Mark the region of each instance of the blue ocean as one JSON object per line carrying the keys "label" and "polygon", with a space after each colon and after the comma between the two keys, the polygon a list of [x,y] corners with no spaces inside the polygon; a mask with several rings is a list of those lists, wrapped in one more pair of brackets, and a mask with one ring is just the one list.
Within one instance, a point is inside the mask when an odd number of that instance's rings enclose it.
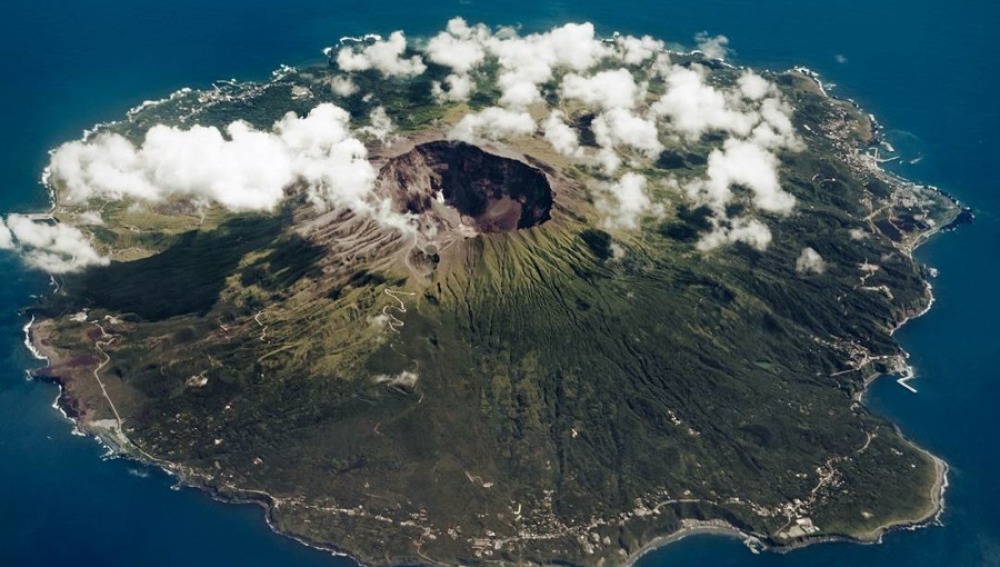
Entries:
{"label": "blue ocean", "polygon": [[[38,181],[50,147],[77,137],[93,123],[120,118],[129,107],[186,86],[206,87],[219,78],[264,79],[280,64],[302,65],[322,62],[321,49],[344,35],[405,29],[411,35],[431,34],[455,14],[485,24],[518,24],[531,31],[570,21],[593,21],[602,33],[650,34],[689,46],[698,31],[727,35],[738,63],[778,69],[805,64],[836,85],[835,94],[853,98],[880,119],[903,156],[898,173],[944,188],[978,211],[975,224],[935,239],[918,252],[922,261],[937,268],[934,309],[896,334],[917,372],[916,395],[885,379],[875,382],[866,401],[875,411],[895,421],[906,435],[948,461],[952,470],[941,527],[889,533],[881,545],[823,544],[785,554],[751,554],[738,540],[715,536],[693,536],[644,556],[641,566],[865,566],[1000,565],[1000,411],[996,410],[1000,343],[996,329],[1000,316],[1000,189],[995,168],[1000,151],[1000,58],[995,50],[1000,24],[1000,3],[990,1],[854,0],[578,0],[431,0],[427,2],[310,0],[197,2],[4,0],[0,12],[0,212],[46,209],[48,199]],[[91,439],[72,435],[72,425],[53,406],[56,387],[25,379],[25,368],[38,365],[24,346],[20,309],[49,288],[46,276],[24,270],[10,255],[2,254],[0,266],[0,566],[115,565],[347,566],[352,564],[271,533],[257,507],[221,504],[192,489],[174,489],[171,477],[129,461],[102,459],[103,449]]]}

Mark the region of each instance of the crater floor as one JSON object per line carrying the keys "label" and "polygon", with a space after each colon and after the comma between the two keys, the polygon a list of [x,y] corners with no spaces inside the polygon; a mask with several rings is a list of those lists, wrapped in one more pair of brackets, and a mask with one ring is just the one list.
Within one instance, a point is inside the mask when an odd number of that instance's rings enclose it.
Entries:
{"label": "crater floor", "polygon": [[497,155],[465,142],[440,140],[420,144],[402,155],[392,158],[380,170],[379,183],[382,188],[399,199],[403,208],[410,213],[421,214],[432,210],[435,202],[442,203],[457,210],[463,222],[481,233],[507,232],[537,226],[549,220],[553,201],[553,191],[544,172],[519,160]]}

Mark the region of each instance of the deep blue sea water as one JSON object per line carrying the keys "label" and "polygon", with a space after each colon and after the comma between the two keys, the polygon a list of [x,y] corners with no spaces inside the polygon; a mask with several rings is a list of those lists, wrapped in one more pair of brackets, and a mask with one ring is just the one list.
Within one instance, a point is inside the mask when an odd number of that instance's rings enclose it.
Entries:
{"label": "deep blue sea water", "polygon": [[[343,35],[402,28],[415,35],[436,32],[453,14],[492,24],[521,23],[529,31],[568,21],[593,20],[602,32],[648,33],[684,44],[699,30],[728,35],[741,63],[778,68],[804,63],[839,85],[837,94],[854,97],[886,125],[902,150],[925,158],[899,172],[945,188],[978,209],[977,224],[933,240],[918,255],[942,272],[934,282],[937,303],[932,311],[897,334],[918,372],[916,396],[885,379],[875,383],[867,400],[872,408],[898,422],[905,433],[952,465],[944,527],[888,534],[883,545],[824,544],[786,554],[751,555],[738,541],[710,536],[694,536],[648,555],[641,565],[855,566],[1000,565],[1000,412],[996,408],[1000,346],[996,329],[1000,314],[997,284],[1000,279],[1000,187],[995,174],[1000,148],[1000,58],[994,48],[1000,26],[1000,3],[984,0],[945,2],[926,0],[823,0],[489,1],[347,2],[326,0],[174,2],[87,0],[72,2],[2,0],[0,12],[0,212],[44,208],[47,199],[37,183],[49,147],[73,138],[95,122],[121,117],[126,108],[184,86],[203,87],[220,78],[263,79],[277,65],[319,62],[319,50]],[[352,565],[270,533],[256,507],[223,505],[194,490],[170,490],[171,480],[161,473],[119,460],[101,461],[102,449],[91,440],[70,435],[71,427],[51,405],[56,388],[24,379],[24,369],[34,363],[22,345],[23,319],[16,310],[46,288],[46,277],[24,271],[12,258],[0,254],[0,565],[256,565],[307,566]]]}

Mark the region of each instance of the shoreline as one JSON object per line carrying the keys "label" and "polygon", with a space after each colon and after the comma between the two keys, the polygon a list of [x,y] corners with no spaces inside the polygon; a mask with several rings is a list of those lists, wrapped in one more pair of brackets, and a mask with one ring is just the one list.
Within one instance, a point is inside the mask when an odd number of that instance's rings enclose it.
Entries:
{"label": "shoreline", "polygon": [[751,541],[760,541],[757,537],[747,533],[721,520],[690,520],[688,526],[683,526],[673,533],[658,537],[645,544],[637,551],[629,555],[623,567],[633,567],[646,556],[660,549],[692,536],[709,535],[739,539],[750,549],[771,549],[766,545],[761,543],[759,547],[751,547]]}
{"label": "shoreline", "polygon": [[38,321],[33,315],[23,328],[25,335],[24,344],[35,359],[46,361],[46,365],[34,369],[26,369],[27,379],[54,384],[58,391],[51,405],[72,425],[70,435],[90,438],[104,449],[101,459],[122,459],[159,470],[175,480],[172,490],[182,487],[193,489],[209,496],[212,500],[225,505],[256,505],[262,509],[264,521],[270,530],[277,535],[293,540],[299,544],[334,556],[348,558],[360,567],[369,567],[374,564],[365,563],[362,559],[338,547],[319,543],[288,532],[277,526],[272,515],[281,500],[264,491],[249,489],[216,487],[203,482],[200,476],[173,462],[155,458],[139,448],[126,438],[132,450],[101,430],[93,427],[79,416],[74,417],[68,409],[68,395],[61,378],[36,375],[35,371],[50,368],[52,360],[56,358],[53,353],[47,353],[47,348],[33,339],[37,336],[30,331]]}
{"label": "shoreline", "polygon": [[[712,535],[740,539],[752,553],[763,551],[778,553],[789,553],[815,544],[842,542],[863,545],[880,544],[887,533],[900,530],[913,531],[940,524],[940,519],[945,511],[945,496],[948,485],[948,463],[903,435],[906,442],[932,460],[935,466],[936,476],[931,488],[931,505],[920,518],[882,524],[866,534],[852,535],[823,535],[805,538],[785,544],[770,543],[768,537],[744,531],[722,520],[704,520],[682,519],[682,527],[675,532],[654,538],[626,558],[623,567],[634,567],[646,555],[689,537],[699,535]],[[211,486],[201,481],[200,476],[175,463],[153,458],[133,445],[136,451],[130,451],[115,440],[90,427],[80,417],[71,417],[63,406],[66,399],[66,391],[58,378],[51,378],[60,390],[52,404],[73,426],[72,435],[89,437],[106,449],[102,459],[121,458],[158,469],[177,480],[174,486],[197,489],[221,504],[250,504],[260,506],[267,526],[273,533],[332,556],[348,558],[360,567],[409,564],[408,562],[380,563],[368,563],[358,556],[336,546],[312,541],[277,527],[273,514],[281,501],[265,491]],[[25,339],[32,344],[32,351],[38,352],[38,359],[52,361],[52,356],[45,354],[45,347],[28,339],[34,336],[30,335]],[[878,374],[867,382],[862,393],[866,393],[871,382],[885,374]],[[31,379],[46,380],[27,371]],[[31,325],[25,325],[25,331],[30,334]]]}
{"label": "shoreline", "polygon": [[634,567],[647,555],[691,536],[710,535],[740,539],[752,553],[767,552],[785,554],[814,545],[826,543],[848,543],[856,545],[878,545],[882,543],[884,536],[895,531],[914,531],[937,525],[942,525],[940,518],[945,511],[945,494],[949,484],[948,475],[949,467],[947,462],[904,437],[907,442],[934,461],[936,475],[931,491],[931,505],[928,511],[919,519],[885,523],[866,533],[855,535],[824,535],[803,538],[797,541],[781,545],[769,544],[756,535],[739,529],[721,520],[688,520],[689,524],[668,535],[660,536],[643,545],[638,551],[629,555],[624,567]]}
{"label": "shoreline", "polygon": [[945,510],[945,493],[949,483],[947,474],[950,469],[946,461],[924,449],[914,444],[908,439],[904,437],[909,443],[934,461],[936,477],[931,489],[931,496],[932,504],[926,513],[920,519],[909,522],[900,522],[884,524],[857,538],[862,541],[869,541],[873,543],[881,543],[882,537],[887,533],[894,530],[901,530],[912,531],[933,525],[940,525],[940,518]]}

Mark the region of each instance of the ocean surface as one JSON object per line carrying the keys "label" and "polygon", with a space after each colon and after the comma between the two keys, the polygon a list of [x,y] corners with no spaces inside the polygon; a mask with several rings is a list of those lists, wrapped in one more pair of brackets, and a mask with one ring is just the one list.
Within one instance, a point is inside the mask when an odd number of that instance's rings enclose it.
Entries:
{"label": "ocean surface", "polygon": [[[941,271],[933,283],[937,300],[932,311],[897,333],[917,372],[915,395],[886,378],[875,383],[866,401],[875,411],[894,420],[909,437],[948,461],[952,468],[942,527],[887,534],[882,545],[822,544],[789,553],[752,555],[737,539],[696,535],[651,553],[641,561],[641,566],[863,566],[1000,565],[1000,413],[997,409],[1000,303],[1000,186],[996,174],[1000,145],[1000,59],[994,45],[1000,25],[1000,3],[988,0],[939,1],[923,0],[815,0],[495,1],[476,0],[405,2],[382,0],[352,2],[309,0],[132,1],[80,0],[73,2],[2,0],[0,10],[0,212],[45,209],[48,200],[37,181],[51,146],[72,139],[96,122],[120,118],[129,107],[185,86],[206,87],[218,78],[265,79],[277,65],[320,63],[320,50],[344,35],[403,28],[412,35],[433,33],[455,14],[491,24],[522,24],[527,31],[572,21],[593,21],[601,32],[647,33],[688,46],[699,31],[728,35],[738,63],[773,68],[807,65],[838,85],[835,94],[852,97],[881,120],[909,163],[896,168],[901,174],[942,187],[977,209],[976,224],[935,239],[919,251],[920,259]],[[24,347],[20,308],[47,289],[47,277],[23,270],[8,254],[0,254],[0,566],[129,565],[348,566],[353,562],[312,550],[270,532],[258,507],[220,504],[193,489],[172,490],[173,480],[159,472],[127,461],[102,459],[103,449],[89,438],[71,435],[72,426],[52,405],[56,387],[26,380],[24,369],[37,364]]]}

